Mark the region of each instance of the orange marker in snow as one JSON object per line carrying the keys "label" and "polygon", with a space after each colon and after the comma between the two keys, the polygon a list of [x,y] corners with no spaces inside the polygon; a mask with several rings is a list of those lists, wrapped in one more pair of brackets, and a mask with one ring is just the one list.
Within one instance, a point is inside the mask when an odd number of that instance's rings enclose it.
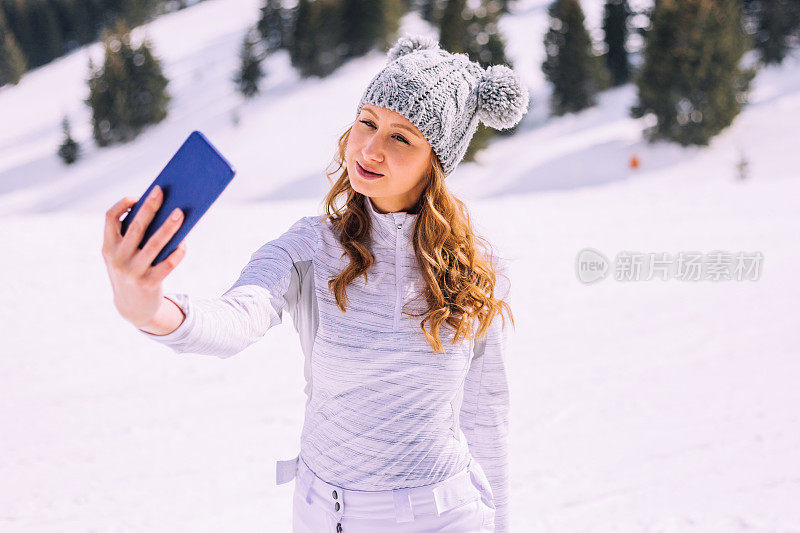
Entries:
{"label": "orange marker in snow", "polygon": [[639,161],[638,157],[634,154],[631,158],[629,164],[632,169],[637,169],[639,166]]}

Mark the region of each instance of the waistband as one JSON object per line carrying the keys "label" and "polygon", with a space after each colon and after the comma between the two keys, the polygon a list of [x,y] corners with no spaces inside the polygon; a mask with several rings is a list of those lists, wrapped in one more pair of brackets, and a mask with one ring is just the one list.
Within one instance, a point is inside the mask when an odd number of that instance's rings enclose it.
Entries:
{"label": "waistband", "polygon": [[312,471],[299,453],[294,459],[276,462],[276,484],[282,484],[294,479],[302,497],[309,503],[320,505],[339,521],[343,517],[383,519],[395,518],[398,523],[409,522],[419,516],[434,515],[438,516],[448,510],[482,498],[487,505],[494,507],[493,498],[489,484],[481,465],[471,457],[466,468],[442,481],[424,486],[376,491],[365,491],[346,489],[321,479]]}

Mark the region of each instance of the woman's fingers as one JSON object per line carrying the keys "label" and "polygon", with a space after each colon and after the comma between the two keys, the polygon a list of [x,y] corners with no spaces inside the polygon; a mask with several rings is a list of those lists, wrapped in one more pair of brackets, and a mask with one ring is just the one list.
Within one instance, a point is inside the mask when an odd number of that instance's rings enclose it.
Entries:
{"label": "woman's fingers", "polygon": [[139,243],[140,243],[145,232],[161,204],[163,196],[160,187],[156,185],[150,192],[128,227],[120,245],[120,252],[123,257],[130,258],[137,252]]}
{"label": "woman's fingers", "polygon": [[154,256],[161,250],[180,224],[179,220],[167,224],[154,234],[155,241],[144,251],[138,249],[138,244],[142,241],[142,237],[162,203],[163,194],[156,188],[158,194],[142,199],[141,207],[128,225],[125,235],[121,235],[121,227],[120,216],[138,201],[134,198],[126,197],[118,202],[106,212],[106,221],[104,233],[103,255],[114,294],[114,304],[120,314],[134,325],[145,324],[156,315],[161,304],[161,280],[179,263],[185,252],[185,244],[181,246],[155,268],[149,268]]}
{"label": "woman's fingers", "polygon": [[179,246],[166,258],[155,266],[151,268],[145,276],[149,283],[157,284],[162,282],[167,275],[178,265],[184,256],[186,251],[186,246],[185,242],[181,242]]}
{"label": "woman's fingers", "polygon": [[121,224],[120,217],[136,203],[136,198],[132,197],[125,197],[112,206],[106,213],[105,217],[104,240],[101,253],[105,256],[112,252],[123,238],[121,234]]}
{"label": "woman's fingers", "polygon": [[[144,274],[150,268],[153,261],[166,245],[177,231],[183,222],[183,212],[177,207],[167,219],[150,237],[145,244],[142,249],[135,254],[132,261],[132,270],[137,273]],[[174,216],[177,215],[177,220]]]}

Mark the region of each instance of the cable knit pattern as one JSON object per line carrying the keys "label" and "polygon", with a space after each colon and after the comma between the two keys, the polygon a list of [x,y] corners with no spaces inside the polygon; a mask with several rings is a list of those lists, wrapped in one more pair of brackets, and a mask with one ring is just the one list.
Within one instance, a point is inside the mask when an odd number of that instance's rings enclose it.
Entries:
{"label": "cable knit pattern", "polygon": [[358,116],[364,104],[368,103],[394,111],[404,116],[417,127],[432,147],[442,164],[446,175],[451,173],[463,158],[480,121],[492,128],[500,130],[511,128],[521,121],[529,106],[529,91],[520,77],[507,65],[492,65],[486,69],[463,53],[452,54],[441,48],[434,39],[421,35],[405,34],[387,51],[387,64],[372,79],[363,93],[356,111]]}
{"label": "cable knit pattern", "polygon": [[[507,451],[509,398],[505,365],[505,340],[510,323],[502,330],[500,317],[493,321],[485,340],[466,339],[452,345],[452,330],[441,328],[445,353],[435,354],[419,329],[420,319],[402,312],[424,310],[422,298],[416,299],[423,287],[411,240],[417,215],[408,212],[378,213],[368,198],[364,201],[372,223],[372,250],[377,260],[371,269],[348,286],[346,312],[341,312],[328,288],[328,282],[349,263],[330,223],[323,215],[302,217],[283,234],[256,250],[236,281],[220,298],[194,298],[182,293],[166,293],[187,314],[183,323],[172,333],[161,336],[137,331],[179,353],[207,354],[229,358],[263,337],[269,328],[281,322],[284,309],[291,314],[305,356],[306,408],[300,442],[303,459],[323,479],[347,489],[371,491],[420,486],[438,482],[466,468],[470,454],[480,463],[489,479],[496,509],[496,532],[508,531],[508,460]],[[499,275],[497,295],[507,295],[509,286]]]}

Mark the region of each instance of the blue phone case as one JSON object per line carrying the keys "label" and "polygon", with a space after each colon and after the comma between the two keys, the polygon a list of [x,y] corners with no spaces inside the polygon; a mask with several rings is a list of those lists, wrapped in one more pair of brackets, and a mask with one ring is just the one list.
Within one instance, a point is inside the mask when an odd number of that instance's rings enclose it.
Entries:
{"label": "blue phone case", "polygon": [[201,132],[193,131],[141,197],[121,222],[121,234],[125,234],[130,223],[155,185],[160,185],[163,195],[161,204],[138,246],[140,250],[154,232],[161,227],[175,208],[179,208],[185,213],[180,227],[151,263],[153,267],[171,254],[229,183],[235,174],[234,168],[219,152]]}

